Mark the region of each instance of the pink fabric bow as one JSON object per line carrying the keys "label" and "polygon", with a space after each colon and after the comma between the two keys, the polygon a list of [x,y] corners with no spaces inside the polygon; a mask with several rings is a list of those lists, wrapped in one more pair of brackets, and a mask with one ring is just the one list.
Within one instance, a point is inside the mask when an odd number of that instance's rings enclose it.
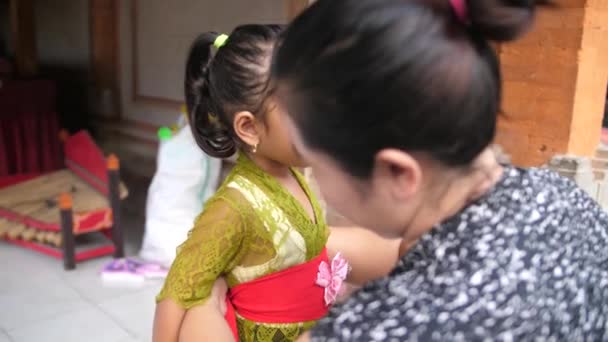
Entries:
{"label": "pink fabric bow", "polygon": [[337,297],[342,293],[343,287],[342,285],[346,278],[349,270],[348,262],[344,259],[340,253],[337,253],[331,262],[331,266],[324,262],[320,262],[316,283],[318,285],[325,288],[324,297],[325,304],[329,306],[335,303]]}
{"label": "pink fabric bow", "polygon": [[460,22],[464,24],[468,24],[468,10],[466,2],[466,0],[449,0],[451,6],[453,10]]}

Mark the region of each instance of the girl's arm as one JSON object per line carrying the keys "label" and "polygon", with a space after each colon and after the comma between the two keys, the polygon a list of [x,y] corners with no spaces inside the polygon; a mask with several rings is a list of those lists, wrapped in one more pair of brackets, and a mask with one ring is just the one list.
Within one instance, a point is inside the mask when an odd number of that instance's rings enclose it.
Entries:
{"label": "girl's arm", "polygon": [[358,227],[330,227],[331,231],[327,245],[331,255],[340,252],[349,263],[352,268],[348,278],[348,282],[357,285],[361,285],[369,281],[377,279],[387,275],[395,267],[399,257],[399,248],[401,244],[401,239],[390,240],[379,236],[372,232],[366,229]]}
{"label": "girl's arm", "polygon": [[[164,285],[157,299],[157,307],[154,325],[154,342],[196,341],[202,333],[212,336],[222,336],[227,327],[221,308],[226,292],[225,280],[218,281],[224,272],[236,266],[247,249],[242,247],[247,234],[245,222],[241,213],[233,208],[231,203],[221,199],[210,202],[203,213],[198,217],[186,240],[179,248]],[[193,318],[203,315],[203,319],[197,321]]]}

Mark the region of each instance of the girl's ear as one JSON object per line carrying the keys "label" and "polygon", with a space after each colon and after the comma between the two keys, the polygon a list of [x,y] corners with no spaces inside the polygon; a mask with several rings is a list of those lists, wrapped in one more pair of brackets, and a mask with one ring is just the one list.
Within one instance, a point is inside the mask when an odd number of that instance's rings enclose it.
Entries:
{"label": "girl's ear", "polygon": [[242,111],[237,113],[234,118],[234,130],[237,136],[246,144],[252,147],[256,147],[260,143],[261,137],[262,132],[257,120],[251,112],[247,111]]}

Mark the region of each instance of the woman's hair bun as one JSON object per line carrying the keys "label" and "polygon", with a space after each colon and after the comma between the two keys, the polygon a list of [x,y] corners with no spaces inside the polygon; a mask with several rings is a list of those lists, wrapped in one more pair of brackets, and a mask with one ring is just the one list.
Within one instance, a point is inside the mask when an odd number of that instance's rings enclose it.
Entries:
{"label": "woman's hair bun", "polygon": [[473,29],[490,41],[505,42],[515,40],[527,31],[531,27],[534,20],[537,5],[549,5],[550,2],[546,0],[464,0],[466,4],[470,24]]}

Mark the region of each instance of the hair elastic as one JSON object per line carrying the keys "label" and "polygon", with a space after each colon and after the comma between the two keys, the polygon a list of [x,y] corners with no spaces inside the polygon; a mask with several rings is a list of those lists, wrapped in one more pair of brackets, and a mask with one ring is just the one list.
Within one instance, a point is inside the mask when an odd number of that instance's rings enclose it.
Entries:
{"label": "hair elastic", "polygon": [[449,0],[449,2],[455,14],[459,21],[460,21],[464,24],[469,24],[468,11],[466,0]]}
{"label": "hair elastic", "polygon": [[215,48],[216,47],[218,49],[225,45],[229,37],[228,35],[224,34],[220,34],[215,40],[213,44]]}

